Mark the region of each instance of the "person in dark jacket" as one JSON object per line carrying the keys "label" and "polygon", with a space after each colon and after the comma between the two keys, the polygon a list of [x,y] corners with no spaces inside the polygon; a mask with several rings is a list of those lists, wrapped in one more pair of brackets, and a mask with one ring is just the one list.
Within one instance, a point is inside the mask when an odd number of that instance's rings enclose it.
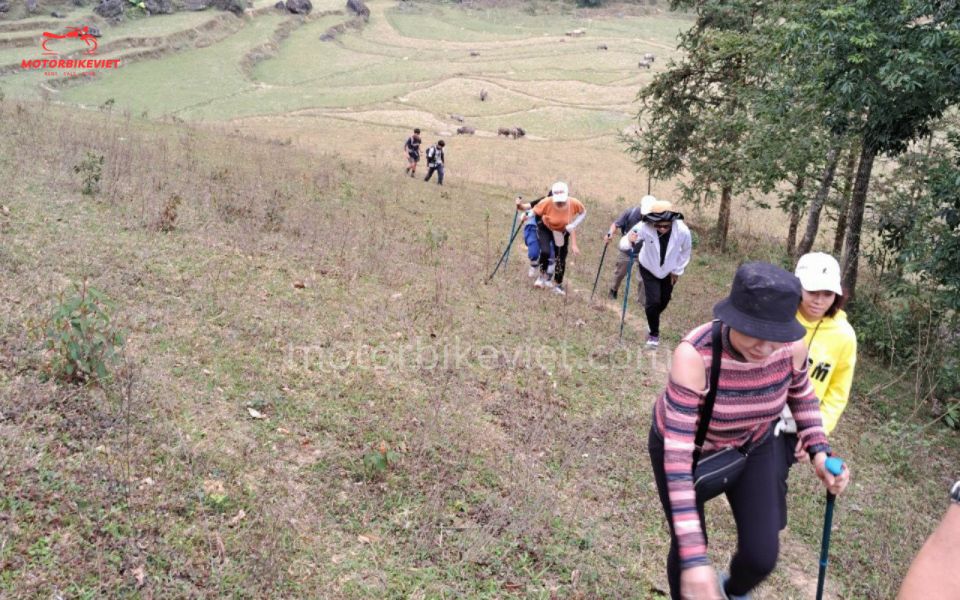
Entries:
{"label": "person in dark jacket", "polygon": [[434,146],[430,146],[426,152],[428,171],[424,181],[430,180],[434,172],[437,172],[438,177],[437,181],[438,185],[443,185],[445,162],[445,156],[444,151],[445,143],[441,138]]}
{"label": "person in dark jacket", "polygon": [[414,178],[417,165],[420,159],[420,153],[419,149],[421,144],[420,129],[416,128],[413,133],[406,141],[404,147],[404,154],[408,162],[405,172]]}
{"label": "person in dark jacket", "polygon": [[[652,205],[657,201],[653,195],[645,195],[641,200],[639,205],[624,211],[610,226],[609,230],[604,239],[604,243],[608,244],[618,228],[622,235],[626,235],[634,226],[641,222],[644,216],[649,213]],[[631,260],[631,255],[629,251],[620,250],[616,261],[614,279],[608,293],[610,299],[616,300],[622,282],[627,273],[629,264]],[[643,282],[641,277],[637,277],[638,283],[638,298],[642,297]]]}

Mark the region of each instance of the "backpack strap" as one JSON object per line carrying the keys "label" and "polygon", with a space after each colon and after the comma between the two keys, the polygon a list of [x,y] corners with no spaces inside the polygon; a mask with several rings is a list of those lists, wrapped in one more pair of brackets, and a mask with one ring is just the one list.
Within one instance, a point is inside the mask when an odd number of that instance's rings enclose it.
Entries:
{"label": "backpack strap", "polygon": [[712,415],[719,381],[722,347],[722,322],[717,319],[712,322],[712,355],[709,382],[709,388],[699,415],[699,423],[694,444],[692,470],[695,470],[700,458]]}

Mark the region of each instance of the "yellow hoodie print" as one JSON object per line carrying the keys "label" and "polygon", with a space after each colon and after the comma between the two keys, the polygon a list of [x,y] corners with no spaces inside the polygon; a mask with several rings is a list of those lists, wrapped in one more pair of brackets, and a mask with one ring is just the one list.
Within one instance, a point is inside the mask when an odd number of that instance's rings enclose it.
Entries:
{"label": "yellow hoodie print", "polygon": [[834,430],[848,402],[856,361],[857,344],[854,330],[847,320],[846,313],[841,310],[833,317],[825,317],[818,321],[808,321],[798,311],[797,318],[807,331],[804,341],[809,350],[808,361],[808,370],[810,379],[820,403],[820,407],[823,418],[823,426],[828,435]]}

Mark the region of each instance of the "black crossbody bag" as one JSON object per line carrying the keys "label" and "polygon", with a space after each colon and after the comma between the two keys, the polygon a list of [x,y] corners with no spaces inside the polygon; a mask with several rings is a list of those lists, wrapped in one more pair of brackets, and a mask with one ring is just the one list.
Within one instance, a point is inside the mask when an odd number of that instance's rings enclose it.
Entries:
{"label": "black crossbody bag", "polygon": [[703,502],[719,495],[736,483],[745,468],[749,452],[753,445],[749,442],[741,448],[727,448],[710,454],[701,461],[700,459],[713,411],[720,374],[722,346],[722,322],[715,320],[712,327],[712,353],[709,388],[701,413],[693,454],[693,477],[697,500]]}

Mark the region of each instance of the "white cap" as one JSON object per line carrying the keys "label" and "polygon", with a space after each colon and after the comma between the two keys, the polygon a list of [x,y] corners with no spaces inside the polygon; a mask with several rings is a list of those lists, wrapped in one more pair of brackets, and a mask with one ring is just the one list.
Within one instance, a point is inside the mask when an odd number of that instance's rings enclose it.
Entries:
{"label": "white cap", "polygon": [[831,291],[839,295],[842,295],[840,265],[832,255],[820,252],[804,254],[798,261],[795,274],[800,280],[803,289],[811,292],[818,291]]}
{"label": "white cap", "polygon": [[559,181],[554,183],[551,189],[552,195],[552,201],[562,203],[567,201],[568,197],[568,185],[564,182]]}
{"label": "white cap", "polygon": [[650,195],[646,195],[640,199],[640,209],[641,215],[645,215],[650,213],[650,209],[657,200],[654,196]]}

